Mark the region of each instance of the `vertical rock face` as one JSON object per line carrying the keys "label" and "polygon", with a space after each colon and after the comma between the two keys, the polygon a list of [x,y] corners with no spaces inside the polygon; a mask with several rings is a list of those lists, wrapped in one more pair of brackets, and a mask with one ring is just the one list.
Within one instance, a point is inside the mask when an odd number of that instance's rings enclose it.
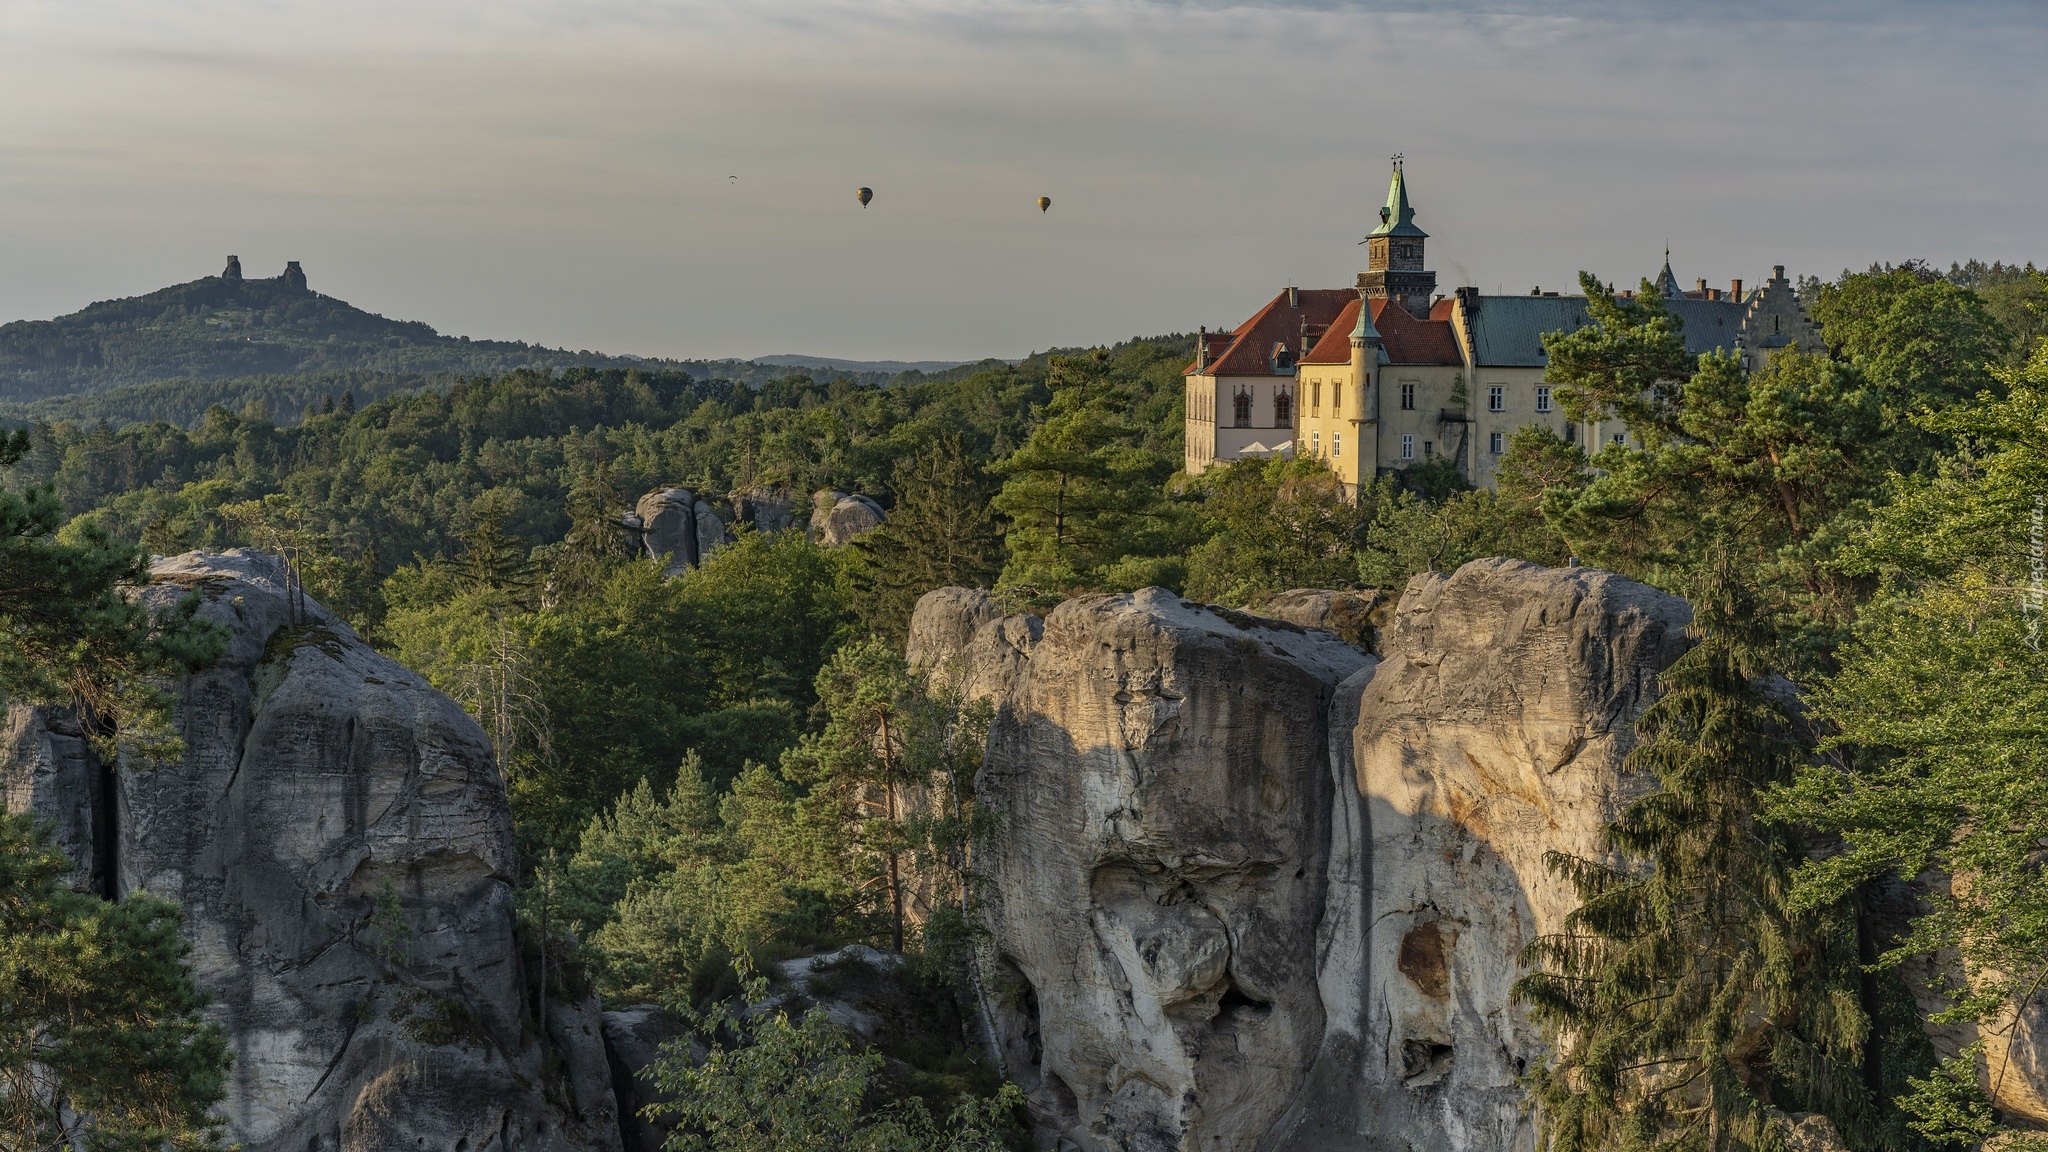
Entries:
{"label": "vertical rock face", "polygon": [[1544,851],[1596,852],[1598,831],[1631,793],[1620,763],[1659,672],[1684,649],[1685,603],[1605,572],[1482,561],[1412,583],[1380,641],[1379,663],[1327,633],[1185,603],[1159,590],[1068,601],[1045,619],[1001,615],[984,594],[946,588],[921,600],[911,631],[911,658],[998,705],[978,792],[1001,829],[982,849],[994,996],[1009,1069],[1028,1089],[1039,1124],[1089,1152],[1182,1150],[1500,1152],[1534,1147],[1516,1078],[1541,1051],[1540,1037],[1508,997],[1523,944],[1557,925],[1576,900],[1542,865]]}
{"label": "vertical rock face", "polygon": [[1324,717],[1329,690],[1372,659],[1325,633],[1188,603],[1160,589],[1067,601],[1045,619],[999,615],[984,594],[949,588],[925,597],[912,625],[912,658],[999,706],[977,793],[1002,828],[982,849],[998,1030],[1010,1072],[1028,1091],[1040,1121],[1082,1147],[1140,1152],[1251,1148],[1294,1097],[1324,1032],[1315,958],[1330,790]]}
{"label": "vertical rock face", "polygon": [[1556,931],[1578,900],[1542,862],[1547,850],[1597,856],[1599,831],[1642,784],[1622,771],[1636,719],[1653,698],[1657,675],[1685,649],[1690,612],[1684,601],[1598,569],[1547,569],[1517,561],[1487,560],[1412,581],[1381,638],[1385,658],[1373,673],[1341,689],[1332,762],[1340,795],[1332,836],[1322,993],[1331,1025],[1310,1086],[1278,1147],[1303,1150],[1360,1146],[1416,1152],[1533,1149],[1535,1136],[1516,1080],[1543,1051],[1540,1034],[1510,997],[1522,947],[1539,934]]}
{"label": "vertical rock face", "polygon": [[640,529],[645,555],[664,562],[666,575],[675,576],[698,565],[716,548],[729,541],[729,533],[711,505],[686,488],[672,488],[646,494],[637,503],[635,512],[641,522]]}
{"label": "vertical rock face", "polygon": [[311,603],[294,622],[274,559],[240,552],[162,560],[144,597],[159,604],[194,589],[205,598],[201,613],[233,634],[226,658],[178,686],[177,720],[186,750],[176,763],[105,770],[60,715],[19,709],[10,717],[3,769],[9,805],[56,819],[87,880],[113,895],[147,889],[182,905],[195,973],[236,1056],[224,1110],[234,1139],[255,1152],[396,1152],[421,1149],[617,1149],[620,1134],[594,1004],[553,1004],[540,1020],[512,931],[513,837],[508,807],[482,733],[458,707],[411,672],[371,651],[340,621]]}

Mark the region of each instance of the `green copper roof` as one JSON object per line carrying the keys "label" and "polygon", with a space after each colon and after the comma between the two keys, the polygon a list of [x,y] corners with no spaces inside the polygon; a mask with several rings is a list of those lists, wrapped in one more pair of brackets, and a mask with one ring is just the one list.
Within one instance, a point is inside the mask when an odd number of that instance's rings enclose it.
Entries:
{"label": "green copper roof", "polygon": [[1397,162],[1393,172],[1386,206],[1381,211],[1381,224],[1369,234],[1369,238],[1383,236],[1426,237],[1426,233],[1413,223],[1414,212],[1409,202],[1405,188],[1404,175],[1401,165]]}
{"label": "green copper roof", "polygon": [[1361,340],[1369,343],[1381,341],[1382,337],[1371,320],[1371,300],[1361,297],[1357,323],[1349,337],[1355,341]]}

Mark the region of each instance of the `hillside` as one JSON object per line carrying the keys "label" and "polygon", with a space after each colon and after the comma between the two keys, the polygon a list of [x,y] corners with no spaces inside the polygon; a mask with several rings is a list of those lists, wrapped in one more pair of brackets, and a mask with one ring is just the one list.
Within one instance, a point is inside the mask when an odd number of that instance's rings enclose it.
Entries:
{"label": "hillside", "polygon": [[516,341],[493,341],[443,335],[425,323],[390,319],[309,289],[302,274],[265,279],[212,276],[130,298],[97,302],[73,314],[46,321],[20,321],[0,326],[0,401],[20,402],[174,379],[205,381],[248,377],[354,372],[415,376],[497,374],[523,367],[631,367],[645,362],[638,358],[552,349]]}

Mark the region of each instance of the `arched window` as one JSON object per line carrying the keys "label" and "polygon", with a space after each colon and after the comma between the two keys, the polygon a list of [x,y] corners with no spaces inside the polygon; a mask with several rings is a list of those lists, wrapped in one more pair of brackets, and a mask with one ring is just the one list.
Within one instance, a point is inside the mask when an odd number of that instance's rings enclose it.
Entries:
{"label": "arched window", "polygon": [[1276,393],[1274,404],[1274,427],[1292,427],[1292,396],[1283,390]]}
{"label": "arched window", "polygon": [[1240,391],[1234,395],[1234,426],[1241,428],[1247,428],[1251,426],[1251,420],[1252,398],[1249,392]]}

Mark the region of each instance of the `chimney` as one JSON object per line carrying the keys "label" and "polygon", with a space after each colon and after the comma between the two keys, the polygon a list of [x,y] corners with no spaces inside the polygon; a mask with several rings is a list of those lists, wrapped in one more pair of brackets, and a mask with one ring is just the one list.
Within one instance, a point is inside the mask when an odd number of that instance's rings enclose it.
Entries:
{"label": "chimney", "polygon": [[1287,290],[1288,299],[1290,308],[1299,310],[1298,287],[1294,286],[1289,286]]}
{"label": "chimney", "polygon": [[1721,290],[1717,289],[1705,289],[1707,299],[1717,301],[1722,298]]}
{"label": "chimney", "polygon": [[1201,326],[1198,330],[1198,340],[1196,354],[1196,371],[1199,374],[1207,368],[1207,353],[1206,326]]}
{"label": "chimney", "polygon": [[1785,279],[1784,274],[1784,265],[1773,266],[1773,281],[1781,282]]}
{"label": "chimney", "polygon": [[1696,291],[1701,297],[1705,297],[1707,293],[1707,284],[1703,277],[1696,280]]}
{"label": "chimney", "polygon": [[1536,296],[1540,297],[1542,293],[1540,286],[1532,287],[1531,296]]}
{"label": "chimney", "polygon": [[1731,300],[1738,300],[1742,299],[1742,281],[1738,280],[1730,280],[1728,283],[1728,298]]}

